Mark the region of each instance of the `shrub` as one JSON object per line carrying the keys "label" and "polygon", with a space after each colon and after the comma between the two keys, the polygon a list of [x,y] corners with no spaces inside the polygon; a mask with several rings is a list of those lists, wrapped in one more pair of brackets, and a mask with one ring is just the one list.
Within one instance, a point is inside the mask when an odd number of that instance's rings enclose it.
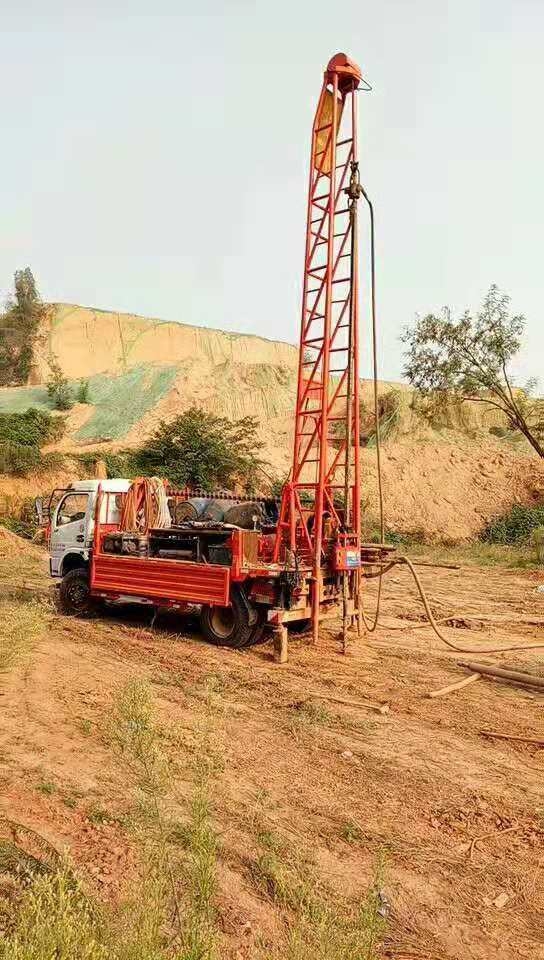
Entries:
{"label": "shrub", "polygon": [[[16,475],[24,476],[45,462],[39,449],[47,443],[60,439],[65,429],[65,422],[63,418],[53,416],[49,413],[31,408],[23,413],[0,414],[0,472]],[[51,461],[54,455],[50,454],[47,458],[49,465],[54,465]]]}
{"label": "shrub", "polygon": [[79,383],[77,388],[76,395],[76,402],[83,404],[88,404],[90,401],[90,387],[89,380],[82,379]]}
{"label": "shrub", "polygon": [[53,416],[45,411],[31,408],[22,413],[0,413],[0,442],[9,442],[29,446],[41,446],[61,438],[64,432],[65,426],[64,418]]}
{"label": "shrub", "polygon": [[[392,389],[378,396],[378,416],[381,440],[385,440],[394,428],[398,422],[400,413],[400,394],[398,390]],[[360,447],[373,446],[376,441],[376,430],[375,415],[373,403],[367,405],[363,399],[359,403],[360,419]],[[345,423],[337,420],[332,426],[332,436],[338,440],[342,440],[345,435]]]}
{"label": "shrub", "polygon": [[9,442],[0,442],[0,472],[18,476],[24,476],[39,466],[41,459],[39,447],[25,444]]}
{"label": "shrub", "polygon": [[544,524],[533,528],[531,539],[535,549],[536,559],[538,563],[544,563]]}
{"label": "shrub", "polygon": [[116,478],[123,477],[130,479],[137,475],[140,471],[139,467],[135,462],[135,451],[122,451],[114,452],[106,451],[94,452],[90,451],[85,453],[75,455],[74,458],[81,463],[86,470],[94,476],[98,460],[103,461],[106,467],[106,473],[108,478]]}
{"label": "shrub", "polygon": [[165,477],[175,484],[181,486],[188,484],[209,488],[217,485],[230,486],[242,481],[249,491],[255,486],[257,473],[262,464],[258,454],[262,446],[256,437],[257,421],[249,416],[233,423],[225,418],[217,417],[193,406],[170,423],[163,422],[145,444],[134,455],[134,465],[140,473]]}
{"label": "shrub", "polygon": [[527,543],[535,529],[544,524],[544,504],[534,507],[526,507],[515,504],[508,513],[491,521],[482,533],[480,539],[487,543],[509,544],[513,545]]}
{"label": "shrub", "polygon": [[75,402],[71,387],[63,373],[59,363],[53,356],[49,361],[49,365],[51,373],[47,385],[47,389],[48,395],[55,409],[60,410],[68,410],[72,408]]}

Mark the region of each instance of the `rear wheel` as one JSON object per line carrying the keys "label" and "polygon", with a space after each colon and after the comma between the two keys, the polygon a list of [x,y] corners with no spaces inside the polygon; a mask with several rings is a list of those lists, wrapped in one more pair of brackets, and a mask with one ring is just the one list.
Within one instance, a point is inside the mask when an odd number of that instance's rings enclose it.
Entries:
{"label": "rear wheel", "polygon": [[83,616],[87,615],[92,611],[93,605],[90,593],[90,588],[88,570],[81,568],[77,568],[68,572],[63,578],[60,585],[60,601],[63,612],[76,616]]}
{"label": "rear wheel", "polygon": [[200,620],[201,631],[208,642],[220,646],[225,646],[237,649],[251,645],[259,640],[264,626],[262,617],[259,611],[249,603],[238,587],[232,590],[231,603],[229,607],[209,606],[203,606],[201,611]]}

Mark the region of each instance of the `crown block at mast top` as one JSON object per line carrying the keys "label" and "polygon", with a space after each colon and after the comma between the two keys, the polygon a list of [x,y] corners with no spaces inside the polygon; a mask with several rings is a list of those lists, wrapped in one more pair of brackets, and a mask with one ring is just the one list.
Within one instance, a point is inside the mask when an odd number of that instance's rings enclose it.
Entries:
{"label": "crown block at mast top", "polygon": [[333,83],[334,74],[338,79],[338,87],[341,92],[349,90],[356,89],[362,79],[362,73],[360,67],[350,58],[344,53],[340,52],[331,58],[327,66],[325,73],[325,80],[329,83]]}

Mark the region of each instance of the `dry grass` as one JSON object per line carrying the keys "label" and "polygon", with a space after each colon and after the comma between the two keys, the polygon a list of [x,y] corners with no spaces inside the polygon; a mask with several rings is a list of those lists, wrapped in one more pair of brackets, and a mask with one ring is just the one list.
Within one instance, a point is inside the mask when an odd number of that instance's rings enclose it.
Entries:
{"label": "dry grass", "polygon": [[[477,566],[489,566],[511,568],[529,568],[538,566],[534,549],[530,545],[520,546],[493,544],[477,541],[453,546],[413,544],[406,548],[406,552],[412,557],[420,557],[437,562],[467,564]],[[399,552],[404,552],[404,546],[399,546]]]}
{"label": "dry grass", "polygon": [[13,533],[0,524],[0,585],[22,587],[25,582],[30,581],[46,586],[50,585],[48,574],[48,559],[46,551],[36,546]]}
{"label": "dry grass", "polygon": [[261,960],[365,960],[378,960],[380,945],[385,935],[388,906],[382,890],[384,878],[384,858],[380,855],[376,867],[374,879],[364,899],[356,904],[339,901],[319,880],[311,862],[305,857],[297,856],[271,832],[263,832],[259,838],[261,852],[255,864],[255,878],[258,885],[283,912],[285,919],[285,936],[282,945],[262,946]]}
{"label": "dry grass", "polygon": [[3,902],[1,912],[5,934],[0,946],[2,960],[144,960],[215,960],[216,952],[215,882],[217,843],[211,820],[209,795],[211,778],[217,768],[205,717],[202,727],[195,731],[196,749],[193,757],[191,795],[185,838],[183,864],[179,862],[180,848],[166,811],[167,799],[172,784],[174,767],[164,748],[173,735],[158,724],[149,688],[139,681],[130,681],[119,693],[107,725],[107,740],[123,759],[130,782],[140,796],[139,817],[133,825],[141,850],[142,871],[138,883],[116,910],[101,909],[88,896],[68,865],[42,876],[35,875],[31,883],[11,904]]}
{"label": "dry grass", "polygon": [[29,654],[34,644],[42,632],[44,621],[45,611],[44,607],[36,603],[0,600],[0,674],[24,660]]}

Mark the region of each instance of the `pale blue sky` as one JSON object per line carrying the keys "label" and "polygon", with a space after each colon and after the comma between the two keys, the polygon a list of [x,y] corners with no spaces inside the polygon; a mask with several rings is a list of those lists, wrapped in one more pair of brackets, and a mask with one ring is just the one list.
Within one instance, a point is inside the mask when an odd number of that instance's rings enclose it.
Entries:
{"label": "pale blue sky", "polygon": [[44,297],[296,341],[298,332],[309,134],[324,67],[332,54],[342,49],[359,62],[375,90],[360,99],[361,175],[376,205],[382,374],[398,378],[402,360],[398,332],[416,314],[448,304],[455,308],[477,306],[491,281],[512,294],[514,308],[528,316],[528,337],[519,371],[522,377],[541,373],[544,342],[541,319],[544,140],[542,129],[544,10],[543,0],[383,0],[235,2],[167,0],[153,1],[1,0],[0,83],[2,94],[0,289],[7,290],[15,268],[31,265]]}

